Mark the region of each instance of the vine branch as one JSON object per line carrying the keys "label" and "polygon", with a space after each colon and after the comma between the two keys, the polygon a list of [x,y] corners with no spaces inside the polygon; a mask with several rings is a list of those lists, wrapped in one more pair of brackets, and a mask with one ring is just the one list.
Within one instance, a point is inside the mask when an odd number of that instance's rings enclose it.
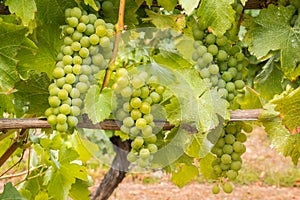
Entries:
{"label": "vine branch", "polygon": [[106,70],[102,86],[100,92],[101,93],[104,88],[108,86],[110,78],[112,73],[115,68],[115,61],[117,56],[118,48],[121,39],[121,35],[124,28],[124,22],[125,4],[125,0],[120,0],[119,13],[118,21],[116,31],[115,39],[114,43],[112,59],[110,60],[108,68]]}

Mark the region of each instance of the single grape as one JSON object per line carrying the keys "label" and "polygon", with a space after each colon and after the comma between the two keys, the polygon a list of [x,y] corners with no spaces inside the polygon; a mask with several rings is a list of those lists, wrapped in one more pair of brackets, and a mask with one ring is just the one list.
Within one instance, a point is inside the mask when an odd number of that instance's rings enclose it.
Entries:
{"label": "single grape", "polygon": [[156,144],[149,144],[148,143],[147,148],[150,152],[152,154],[153,154],[157,152],[158,148]]}
{"label": "single grape", "polygon": [[136,161],[138,157],[137,158],[137,154],[133,152],[129,152],[127,155],[127,160],[132,163]]}
{"label": "single grape", "polygon": [[148,149],[144,148],[140,150],[139,155],[141,159],[148,159],[150,156],[150,151]]}
{"label": "single grape", "polygon": [[222,188],[225,193],[231,193],[233,190],[233,188],[231,184],[227,182],[222,184]]}
{"label": "single grape", "polygon": [[230,164],[232,162],[231,157],[229,154],[223,154],[221,157],[221,162],[224,164]]}
{"label": "single grape", "polygon": [[123,124],[128,127],[129,127],[133,126],[135,122],[134,121],[131,117],[127,117],[123,120]]}
{"label": "single grape", "polygon": [[130,114],[130,115],[134,121],[135,120],[136,120],[142,117],[142,113],[137,109],[133,109]]}
{"label": "single grape", "polygon": [[212,193],[214,194],[218,194],[220,191],[220,187],[218,185],[214,185],[212,189]]}

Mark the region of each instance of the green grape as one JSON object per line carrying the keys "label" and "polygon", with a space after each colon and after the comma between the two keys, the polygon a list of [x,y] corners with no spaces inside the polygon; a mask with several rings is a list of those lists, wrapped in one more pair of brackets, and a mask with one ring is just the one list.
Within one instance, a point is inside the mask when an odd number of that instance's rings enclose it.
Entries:
{"label": "green grape", "polygon": [[231,165],[232,164],[225,164],[221,162],[220,165],[221,169],[224,171],[226,171],[230,169]]}
{"label": "green grape", "polygon": [[227,182],[222,184],[222,188],[225,193],[231,193],[233,190],[233,188],[231,184]]}
{"label": "green grape", "polygon": [[73,50],[72,50],[71,46],[65,46],[63,49],[63,54],[66,55],[72,55],[73,54]]}
{"label": "green grape", "polygon": [[53,74],[52,72],[53,77],[58,79],[59,78],[64,77],[65,73],[63,68],[60,68],[56,67],[53,72]]}
{"label": "green grape", "polygon": [[58,98],[62,100],[66,100],[68,98],[68,94],[67,90],[63,89],[61,89],[58,93]]}
{"label": "green grape", "polygon": [[57,123],[60,124],[65,124],[67,120],[67,116],[66,115],[61,113],[62,114],[58,114],[56,118],[57,119]]}
{"label": "green grape", "polygon": [[142,128],[146,127],[147,123],[146,119],[142,118],[140,118],[136,120],[135,124],[138,129],[144,129]]}
{"label": "green grape", "polygon": [[204,53],[202,57],[203,61],[208,64],[209,62],[210,64],[213,60],[213,55],[211,53],[207,52],[208,53]]}
{"label": "green grape", "polygon": [[89,75],[91,75],[92,74],[92,70],[90,66],[88,65],[82,65],[81,68],[82,74]]}
{"label": "green grape", "polygon": [[229,180],[235,180],[238,174],[237,172],[233,170],[230,170],[226,172],[226,174]]}
{"label": "green grape", "polygon": [[130,106],[135,109],[136,109],[140,108],[142,104],[142,100],[140,98],[136,97],[132,98],[130,101]]}
{"label": "green grape", "polygon": [[236,126],[234,123],[229,123],[226,127],[225,129],[226,133],[234,135],[237,131]]}
{"label": "green grape", "polygon": [[243,80],[236,80],[234,83],[236,88],[239,89],[243,89],[245,85],[245,84]]}
{"label": "green grape", "polygon": [[219,138],[219,139],[216,144],[215,146],[218,147],[222,148],[225,144],[225,139],[223,138]]}
{"label": "green grape", "polygon": [[158,103],[161,99],[161,96],[156,92],[151,92],[150,96],[152,100],[154,103]]}
{"label": "green grape", "polygon": [[226,36],[223,36],[216,38],[216,44],[219,46],[225,46],[227,44],[228,40]]}
{"label": "green grape", "polygon": [[240,47],[236,45],[234,46],[232,46],[229,51],[230,55],[234,55],[241,51]]}
{"label": "green grape", "polygon": [[70,115],[75,116],[79,116],[81,112],[80,108],[77,106],[71,106],[71,111]]}
{"label": "green grape", "polygon": [[104,14],[105,14],[106,17],[110,17],[113,13],[113,3],[110,1],[104,1],[101,6]]}
{"label": "green grape", "polygon": [[[73,27],[67,27],[65,30],[66,33],[70,35],[74,33],[74,31],[75,31]],[[73,41],[73,40],[72,39],[72,41]]]}
{"label": "green grape", "polygon": [[[139,89],[133,89],[132,97],[139,97],[141,93],[141,90]],[[128,81],[128,83],[129,83],[129,82]]]}
{"label": "green grape", "polygon": [[75,30],[72,36],[72,40],[75,41],[80,41],[81,37],[82,39],[83,34],[80,32],[76,30],[76,32]]}
{"label": "green grape", "polygon": [[227,145],[224,145],[222,150],[224,154],[231,154],[233,152],[233,148],[232,145],[225,144]]}
{"label": "green grape", "polygon": [[213,55],[217,55],[218,53],[218,47],[214,44],[212,44],[208,46],[207,51]]}
{"label": "green grape", "polygon": [[102,19],[97,19],[94,24],[95,27],[97,27],[101,25],[104,25],[105,27],[106,24],[104,20]]}
{"label": "green grape", "polygon": [[221,162],[224,164],[230,164],[232,162],[231,157],[229,154],[223,154],[221,157]]}
{"label": "green grape", "polygon": [[[148,124],[152,122],[153,122],[154,117],[153,116],[152,114],[146,114],[142,117],[146,120],[147,124]],[[147,102],[142,102],[145,103]],[[142,111],[141,110],[141,112],[142,112]]]}
{"label": "green grape", "polygon": [[86,93],[88,89],[88,85],[87,84],[82,82],[78,82],[76,85],[77,90],[78,89],[80,93]]}
{"label": "green grape", "polygon": [[126,87],[125,88],[121,90],[121,95],[126,98],[130,97],[132,95],[132,91],[131,87],[128,86]]}
{"label": "green grape", "polygon": [[225,71],[222,75],[222,77],[226,82],[230,82],[228,81],[232,80],[233,77],[231,73],[226,71],[226,73]]}
{"label": "green grape", "polygon": [[213,165],[213,170],[215,174],[220,175],[222,172],[223,171],[221,167],[219,166],[221,165],[215,165],[214,167]]}
{"label": "green grape", "polygon": [[209,73],[213,75],[215,75],[219,73],[219,69],[218,65],[214,64],[211,64],[209,67]]}
{"label": "green grape", "polygon": [[139,153],[140,158],[146,160],[144,159],[148,159],[150,156],[150,151],[148,149],[144,148],[140,150]]}
{"label": "green grape", "polygon": [[57,119],[56,115],[50,114],[52,115],[47,116],[47,122],[52,125],[56,125],[57,124],[57,120],[56,117]]}
{"label": "green grape", "polygon": [[60,105],[61,101],[57,96],[50,96],[48,99],[49,105],[52,107],[58,107]]}
{"label": "green grape", "polygon": [[80,64],[78,65],[82,64],[82,58],[81,57],[76,55],[76,56],[73,57],[73,62],[74,66],[76,64]]}
{"label": "green grape", "polygon": [[212,193],[214,194],[218,194],[220,191],[220,187],[218,185],[214,185],[212,189]]}
{"label": "green grape", "polygon": [[233,57],[229,57],[228,62],[228,66],[231,67],[235,67],[237,64],[237,59]]}
{"label": "green grape", "polygon": [[244,123],[243,126],[243,130],[247,133],[251,133],[253,131],[253,127],[251,125]]}
{"label": "green grape", "polygon": [[140,109],[141,113],[145,114],[149,114],[151,110],[151,106],[150,103],[146,102],[142,102],[140,108],[139,106],[139,111]]}
{"label": "green grape", "polygon": [[232,82],[227,82],[226,84],[226,88],[229,93],[232,92],[236,91],[235,90],[235,84]]}
{"label": "green grape", "polygon": [[238,142],[243,142],[241,143],[246,142],[247,138],[247,137],[244,133],[240,132],[238,134],[237,132],[236,139]]}
{"label": "green grape", "polygon": [[151,135],[145,138],[144,137],[144,141],[148,143],[152,143],[152,144],[156,142],[157,140],[157,136],[155,134],[151,134]]}
{"label": "green grape", "polygon": [[68,116],[67,119],[68,125],[71,127],[76,127],[78,123],[78,121],[77,117],[73,116]]}
{"label": "green grape", "polygon": [[235,54],[235,57],[238,62],[239,62],[243,61],[245,57],[243,53],[241,52],[239,52]]}
{"label": "green grape", "polygon": [[143,137],[145,137],[146,138],[151,136],[153,131],[152,127],[150,125],[146,125],[146,126],[142,128],[142,133]]}
{"label": "green grape", "polygon": [[64,65],[66,66],[67,65],[71,65],[73,63],[73,59],[72,56],[68,55],[66,55],[62,58],[64,59],[62,60]]}
{"label": "green grape", "polygon": [[216,36],[212,34],[208,34],[205,39],[206,43],[209,44],[214,44],[216,41]]}
{"label": "green grape", "polygon": [[116,71],[116,77],[123,77],[128,76],[128,71],[124,68],[118,68]]}
{"label": "green grape", "polygon": [[76,26],[77,31],[81,32],[85,32],[86,30],[86,24],[80,22],[77,26],[77,28]]}
{"label": "green grape", "polygon": [[227,52],[223,50],[219,50],[217,56],[217,60],[223,62],[221,61],[226,61],[228,57],[227,53],[225,53]]}
{"label": "green grape", "polygon": [[133,126],[135,122],[134,121],[131,117],[127,117],[123,120],[123,124],[128,127],[129,127]]}
{"label": "green grape", "polygon": [[144,139],[141,137],[139,136],[137,137],[132,141],[131,146],[133,149],[139,149],[144,143]]}
{"label": "green grape", "polygon": [[[71,104],[73,106],[81,107],[80,106],[82,105],[83,101],[79,98],[80,94],[79,92],[79,95],[76,97],[72,97]],[[76,88],[75,88],[73,89],[78,89]]]}
{"label": "green grape", "polygon": [[111,43],[109,38],[105,36],[106,37],[103,37],[101,38],[99,44],[100,42],[100,44],[103,48],[107,48],[110,47]]}
{"label": "green grape", "polygon": [[61,103],[64,104],[71,105],[71,98],[68,97],[67,99],[62,101]]}
{"label": "green grape", "polygon": [[83,15],[81,16],[79,21],[85,24],[88,24],[89,22],[89,17],[87,15]]}
{"label": "green grape", "polygon": [[137,154],[133,152],[129,152],[127,155],[127,160],[132,163],[136,161],[138,157],[137,158]]}
{"label": "green grape", "polygon": [[194,40],[202,40],[204,37],[204,31],[197,29],[195,30],[193,30],[193,34]]}
{"label": "green grape", "polygon": [[88,83],[89,81],[89,77],[87,75],[83,74],[79,76],[79,82],[81,82]]}
{"label": "green grape", "polygon": [[231,134],[226,134],[224,138],[226,144],[233,144],[235,141],[235,136]]}
{"label": "green grape", "polygon": [[60,90],[58,87],[53,88],[49,89],[49,92],[50,96],[57,96],[57,95]]}
{"label": "green grape", "polygon": [[138,166],[142,168],[146,168],[148,165],[149,164],[147,160],[141,159],[137,160],[137,162]]}
{"label": "green grape", "polygon": [[208,78],[211,76],[208,68],[204,68],[200,70],[200,74],[203,79]]}
{"label": "green grape", "polygon": [[100,37],[104,37],[106,34],[107,33],[105,23],[104,25],[100,25],[96,26],[96,34]]}
{"label": "green grape", "polygon": [[71,110],[70,105],[66,104],[62,104],[59,109],[60,109],[60,113],[65,114],[63,115],[67,115],[70,114]]}
{"label": "green grape", "polygon": [[145,85],[145,83],[144,79],[140,78],[142,77],[136,76],[132,79],[131,83],[132,85],[135,89],[136,89],[140,88]]}
{"label": "green grape", "polygon": [[71,45],[72,50],[75,51],[79,51],[81,49],[81,45],[80,42],[76,41],[74,41]]}
{"label": "green grape", "polygon": [[73,74],[67,74],[66,77],[66,83],[71,84],[75,83],[76,79],[75,75]]}
{"label": "green grape", "polygon": [[80,42],[81,46],[87,48],[91,45],[90,42],[90,38],[87,36],[83,36],[80,40]]}
{"label": "green grape", "polygon": [[131,116],[133,120],[136,120],[142,117],[142,116],[141,112],[137,109],[133,109],[130,113],[130,117]]}
{"label": "green grape", "polygon": [[94,14],[90,14],[88,15],[89,19],[89,23],[91,24],[94,24],[97,19],[97,16]]}
{"label": "green grape", "polygon": [[81,65],[78,64],[76,65],[77,64],[73,65],[73,69],[72,70],[75,75],[81,74],[82,73],[82,69]]}
{"label": "green grape", "polygon": [[72,8],[70,12],[70,16],[75,17],[79,19],[80,19],[81,15],[82,17],[82,12],[80,8],[76,7]]}
{"label": "green grape", "polygon": [[150,152],[152,154],[153,154],[157,152],[158,148],[156,144],[149,144],[148,143],[147,148]]}
{"label": "green grape", "polygon": [[68,18],[67,19],[67,23],[72,27],[77,27],[79,20],[78,22],[78,18],[74,17],[70,17]]}
{"label": "green grape", "polygon": [[197,52],[199,56],[203,56],[205,52],[206,54],[207,52],[207,47],[202,45],[197,48]]}
{"label": "green grape", "polygon": [[57,124],[56,126],[56,130],[62,132],[66,132],[68,129],[68,124],[64,123],[65,124]]}
{"label": "green grape", "polygon": [[135,137],[139,135],[140,134],[140,130],[136,127],[134,126],[130,128],[130,135],[133,137]]}
{"label": "green grape", "polygon": [[237,161],[241,159],[241,157],[240,153],[234,152],[231,154],[231,157],[233,161]]}
{"label": "green grape", "polygon": [[246,148],[244,144],[240,142],[236,141],[238,142],[234,142],[233,144],[233,148],[235,152],[240,153],[244,153],[246,150]]}
{"label": "green grape", "polygon": [[98,54],[92,56],[92,62],[93,64],[98,66],[102,66],[102,64],[104,61],[104,56],[103,58],[102,54],[98,53]]}
{"label": "green grape", "polygon": [[84,34],[89,36],[95,33],[94,25],[90,24],[87,24],[86,27],[86,32],[85,30]]}
{"label": "green grape", "polygon": [[120,132],[121,131],[126,134],[129,134],[130,132],[130,128],[124,125],[123,124],[120,128]]}
{"label": "green grape", "polygon": [[228,68],[227,62],[220,62],[218,63],[220,71],[224,72],[225,74],[225,72]]}
{"label": "green grape", "polygon": [[89,50],[85,47],[84,47],[80,49],[79,52],[80,57],[85,58],[87,58],[89,55]]}
{"label": "green grape", "polygon": [[70,65],[66,65],[64,68],[64,70],[65,74],[69,74],[73,72],[73,67]]}
{"label": "green grape", "polygon": [[242,165],[241,161],[232,161],[231,166],[230,164],[230,169],[235,170],[233,171],[237,171],[240,170]]}
{"label": "green grape", "polygon": [[63,77],[62,78],[56,79],[55,82],[57,86],[57,87],[62,88],[65,84],[65,79],[67,78]]}

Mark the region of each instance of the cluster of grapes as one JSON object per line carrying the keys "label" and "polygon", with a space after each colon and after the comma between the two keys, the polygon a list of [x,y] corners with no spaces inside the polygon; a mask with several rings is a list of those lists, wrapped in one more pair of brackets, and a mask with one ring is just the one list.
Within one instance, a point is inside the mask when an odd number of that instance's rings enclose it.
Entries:
{"label": "cluster of grapes", "polygon": [[241,52],[241,48],[237,45],[232,45],[230,40],[225,36],[217,37],[211,33],[205,30],[205,28],[198,24],[193,27],[193,32],[195,40],[194,45],[195,50],[192,56],[194,61],[196,62],[195,67],[199,71],[202,78],[212,87],[217,89],[221,96],[229,102],[232,102],[235,96],[239,94],[243,95],[243,89],[245,85],[243,78],[243,72],[248,64],[248,61],[244,54]]}
{"label": "cluster of grapes", "polygon": [[123,122],[120,129],[123,133],[127,134],[132,141],[131,144],[132,148],[127,157],[128,161],[133,162],[137,162],[138,166],[144,168],[148,166],[153,156],[152,156],[158,149],[155,143],[157,139],[156,134],[159,131],[153,121],[153,116],[151,113],[151,109],[154,104],[159,104],[162,100],[162,95],[164,92],[165,88],[157,83],[157,76],[151,76],[146,72],[140,72],[136,74],[129,75],[127,70],[124,68],[117,68],[115,76],[115,82],[112,87],[118,99],[118,105],[115,114],[115,118]]}
{"label": "cluster of grapes", "polygon": [[[213,172],[212,173],[212,178],[217,179],[222,177],[230,181],[235,180],[242,165],[242,160],[241,155],[246,151],[246,147],[243,143],[247,140],[247,136],[242,132],[242,128],[243,129],[248,132],[252,132],[252,127],[245,124],[234,122],[229,122],[226,126],[220,137],[215,145],[212,149],[211,152],[217,156],[212,163]],[[222,184],[223,191],[227,193],[231,193],[233,189],[231,183],[224,181]],[[220,192],[219,184],[216,184],[212,189],[212,193],[216,194]]]}
{"label": "cluster of grapes", "polygon": [[107,66],[107,59],[111,58],[113,45],[112,37],[114,36],[114,26],[101,19],[97,19],[97,16],[93,14],[88,14],[77,7],[66,9],[65,14],[67,25],[63,27],[64,40],[64,44],[61,48],[61,52],[57,56],[58,61],[53,72],[54,83],[50,84],[49,89],[50,96],[48,100],[50,107],[46,110],[45,114],[49,123],[56,130],[62,132],[71,131],[78,123],[78,117],[81,113],[84,97],[90,85],[97,83],[95,76],[101,69],[105,69]]}

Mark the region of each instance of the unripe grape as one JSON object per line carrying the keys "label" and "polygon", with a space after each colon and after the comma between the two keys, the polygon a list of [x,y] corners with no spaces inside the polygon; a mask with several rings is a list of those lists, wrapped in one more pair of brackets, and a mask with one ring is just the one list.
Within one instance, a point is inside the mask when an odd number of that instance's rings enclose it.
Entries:
{"label": "unripe grape", "polygon": [[76,28],[79,32],[85,32],[86,30],[86,24],[82,23],[79,23]]}
{"label": "unripe grape", "polygon": [[153,102],[156,103],[160,102],[161,98],[161,97],[158,93],[154,92],[151,92],[150,96]]}
{"label": "unripe grape", "polygon": [[68,116],[67,119],[68,125],[71,127],[76,127],[78,123],[78,121],[77,117],[73,116]]}
{"label": "unripe grape", "polygon": [[143,86],[145,83],[144,79],[143,79],[140,77],[137,76],[133,78],[131,82],[132,86],[137,89]]}
{"label": "unripe grape", "polygon": [[149,114],[151,110],[151,105],[147,102],[142,102],[140,107],[139,110],[144,114]]}
{"label": "unripe grape", "polygon": [[66,123],[67,119],[67,116],[66,115],[61,113],[62,114],[58,114],[56,118],[57,122],[57,123],[62,124]]}
{"label": "unripe grape", "polygon": [[62,104],[60,107],[60,113],[64,114],[65,115],[66,115],[70,114],[71,110],[70,105],[66,104]]}
{"label": "unripe grape", "polygon": [[153,154],[157,152],[158,148],[156,144],[149,144],[148,143],[147,148],[150,152],[152,154]]}
{"label": "unripe grape", "polygon": [[134,125],[134,121],[131,117],[127,117],[123,120],[123,124],[128,127],[130,127]]}
{"label": "unripe grape", "polygon": [[58,93],[58,98],[62,100],[66,100],[68,97],[68,93],[65,89],[61,89]]}
{"label": "unripe grape", "polygon": [[95,33],[95,30],[93,25],[91,24],[87,24],[86,27],[86,31],[83,33],[89,36]]}
{"label": "unripe grape", "polygon": [[74,17],[70,17],[68,18],[67,19],[67,23],[72,27],[77,27],[79,20],[78,22],[78,18]]}
{"label": "unripe grape", "polygon": [[226,172],[226,174],[229,180],[235,180],[237,176],[238,175],[236,171],[232,170],[230,170]]}
{"label": "unripe grape", "polygon": [[142,129],[147,125],[147,121],[143,118],[140,118],[136,120],[135,124],[138,129]]}
{"label": "unripe grape", "polygon": [[142,116],[141,112],[137,109],[133,109],[130,114],[133,120],[136,120],[142,117]]}
{"label": "unripe grape", "polygon": [[82,66],[78,64],[76,65],[74,65],[72,70],[75,75],[81,74],[82,72]]}
{"label": "unripe grape", "polygon": [[79,51],[79,55],[83,58],[87,58],[89,55],[89,50],[85,47],[81,48]]}
{"label": "unripe grape", "polygon": [[231,157],[231,156],[227,154],[223,154],[221,157],[221,162],[224,164],[230,164],[232,162]]}
{"label": "unripe grape", "polygon": [[246,150],[246,148],[244,144],[240,142],[236,141],[238,142],[234,142],[233,144],[233,148],[235,152],[240,153],[244,153]]}
{"label": "unripe grape", "polygon": [[206,43],[209,44],[214,44],[216,40],[216,36],[212,34],[208,34],[205,39]]}
{"label": "unripe grape", "polygon": [[57,119],[56,115],[50,114],[52,115],[47,116],[47,122],[52,125],[56,125],[57,124],[57,120],[56,117]]}
{"label": "unripe grape", "polygon": [[136,153],[132,152],[129,152],[127,155],[127,160],[132,163],[133,161],[134,163],[137,159],[138,158]]}
{"label": "unripe grape", "polygon": [[91,36],[90,34],[89,40],[90,44],[95,45],[97,45],[98,44],[100,40],[99,36],[95,35],[97,34],[92,34]]}
{"label": "unripe grape", "polygon": [[218,185],[214,185],[212,189],[212,193],[214,194],[218,194],[220,191],[220,189]]}
{"label": "unripe grape", "polygon": [[139,155],[141,159],[148,159],[150,156],[150,151],[147,149],[144,148],[140,150]]}
{"label": "unripe grape", "polygon": [[212,44],[208,46],[207,51],[213,55],[217,55],[218,53],[218,47],[216,45]]}
{"label": "unripe grape", "polygon": [[65,73],[63,68],[60,68],[56,67],[53,72],[52,74],[54,78],[58,78],[57,79],[62,77],[66,74]]}
{"label": "unripe grape", "polygon": [[80,8],[76,7],[72,8],[70,12],[70,16],[75,17],[79,19],[80,19],[80,18],[82,14],[82,12]]}
{"label": "unripe grape", "polygon": [[151,136],[152,134],[152,127],[150,125],[146,125],[146,126],[142,128],[142,133],[143,137],[147,137],[146,138]]}
{"label": "unripe grape", "polygon": [[230,169],[235,170],[233,171],[237,171],[240,170],[242,165],[241,161],[233,161],[230,166]]}
{"label": "unripe grape", "polygon": [[222,188],[225,193],[231,193],[233,190],[233,188],[231,184],[227,182],[222,184]]}
{"label": "unripe grape", "polygon": [[222,150],[224,154],[231,154],[233,152],[233,148],[232,145],[225,144],[227,145],[224,145]]}
{"label": "unripe grape", "polygon": [[136,137],[133,141],[132,140],[131,147],[135,149],[139,149],[144,143],[144,139],[141,137],[140,136]]}

